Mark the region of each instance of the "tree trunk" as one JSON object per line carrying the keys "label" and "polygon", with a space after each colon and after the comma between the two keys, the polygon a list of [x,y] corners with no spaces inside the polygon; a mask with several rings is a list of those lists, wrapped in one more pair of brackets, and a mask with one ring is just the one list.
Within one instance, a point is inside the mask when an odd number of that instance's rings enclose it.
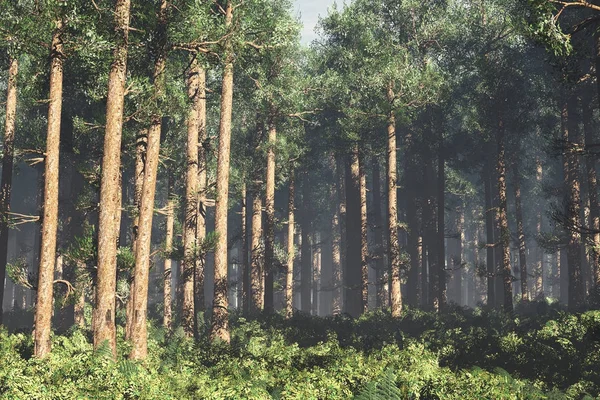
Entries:
{"label": "tree trunk", "polygon": [[500,230],[500,243],[502,248],[501,267],[503,286],[503,295],[504,299],[503,306],[505,311],[509,312],[513,312],[512,281],[512,276],[510,258],[510,234],[508,225],[507,214],[506,174],[505,148],[504,139],[505,133],[503,117],[499,114],[497,137],[497,166],[498,182],[499,204],[498,214]]}
{"label": "tree trunk", "polygon": [[[592,275],[593,295],[600,299],[600,205],[598,197],[598,189],[596,165],[594,156],[587,154],[585,161],[585,166],[588,185],[588,192],[590,209],[589,220],[589,228],[592,232],[589,239],[591,249],[590,254],[592,269]],[[593,120],[592,97],[590,92],[584,90],[584,98],[582,99],[583,109],[583,121],[586,149],[595,142],[595,136],[593,126]]]}
{"label": "tree trunk", "polygon": [[565,178],[565,183],[567,195],[566,209],[567,227],[569,239],[567,247],[568,271],[568,305],[570,310],[576,310],[583,302],[584,293],[581,278],[581,259],[580,255],[581,247],[581,239],[578,231],[581,224],[580,215],[581,201],[580,196],[579,163],[577,153],[579,144],[578,121],[576,113],[577,103],[577,99],[575,95],[571,95],[568,100],[562,111],[563,131],[563,142],[566,147],[564,156]]}
{"label": "tree trunk", "polygon": [[438,239],[437,243],[438,261],[437,277],[439,294],[438,295],[438,307],[433,306],[438,310],[443,310],[445,307],[447,302],[446,295],[446,279],[445,256],[445,162],[442,133],[440,130],[440,141],[438,151],[438,159],[437,206],[438,210],[437,214],[438,222]]}
{"label": "tree trunk", "polygon": [[287,265],[285,290],[286,312],[286,318],[291,318],[293,314],[294,275],[294,269],[295,249],[294,245],[295,225],[295,183],[294,170],[290,169],[289,181],[288,219],[287,248]]}
{"label": "tree trunk", "polygon": [[171,253],[173,249],[175,201],[171,198],[172,192],[171,183],[171,179],[169,179],[169,199],[167,205],[166,233],[165,246],[165,251],[167,254],[164,261],[163,278],[163,326],[167,331],[171,331],[172,327],[172,297],[171,293],[172,281],[172,266]]}
{"label": "tree trunk", "polygon": [[310,185],[308,172],[305,172],[302,184],[302,207],[301,230],[301,302],[301,311],[307,314],[309,314],[311,310],[311,283],[312,279],[311,262],[311,244],[310,239],[311,223],[312,219],[310,203]]}
{"label": "tree trunk", "polygon": [[517,163],[514,167],[514,179],[515,201],[517,229],[519,252],[519,256],[521,288],[521,298],[524,302],[529,301],[528,278],[526,259],[526,243],[523,224],[523,215],[521,199],[521,185],[519,173],[519,167]]}
{"label": "tree trunk", "polygon": [[120,162],[124,97],[126,78],[127,53],[130,9],[130,0],[117,0],[115,11],[115,48],[113,52],[113,61],[109,75],[106,114],[106,128],[103,153],[98,236],[98,266],[96,292],[96,300],[93,319],[94,347],[98,349],[106,340],[116,358],[115,304],[117,255],[117,242],[120,219],[121,197]]}
{"label": "tree trunk", "polygon": [[265,259],[265,277],[264,306],[267,313],[274,313],[274,244],[275,234],[274,230],[275,220],[275,168],[276,166],[275,149],[277,137],[276,122],[276,111],[274,105],[271,105],[268,126],[268,142],[267,157],[266,180],[265,211],[265,251],[264,255]]}
{"label": "tree trunk", "polygon": [[375,263],[374,263],[376,278],[376,282],[375,286],[376,290],[376,308],[380,308],[384,307],[385,301],[385,292],[383,246],[382,211],[381,184],[381,178],[379,161],[377,157],[373,157],[372,162],[373,184],[372,188],[373,192],[373,222],[374,258]]}
{"label": "tree trunk", "polygon": [[[544,251],[538,244],[537,249],[537,256],[535,276],[536,284],[536,297],[540,299],[544,299],[544,272],[543,267]],[[540,189],[542,185],[543,173],[543,167],[539,156],[536,160],[536,183]],[[541,235],[542,231],[542,219],[543,217],[541,207],[537,210],[536,223],[536,231],[538,239]]]}
{"label": "tree trunk", "polygon": [[367,217],[368,213],[367,206],[367,193],[366,176],[364,162],[364,157],[359,156],[360,191],[360,199],[361,239],[361,277],[362,299],[362,312],[367,312],[369,299],[368,293],[369,283],[368,275],[369,269],[368,228],[368,224]]}
{"label": "tree trunk", "polygon": [[0,192],[0,326],[3,322],[3,317],[2,300],[4,297],[4,284],[6,276],[6,270],[8,251],[9,225],[10,219],[9,215],[11,198],[14,155],[14,148],[16,117],[17,93],[18,62],[16,58],[11,57],[9,64],[5,121],[5,128],[3,152],[2,167],[2,174]]}
{"label": "tree trunk", "polygon": [[[388,200],[388,221],[387,228],[389,233],[388,256],[390,265],[389,269],[391,276],[391,312],[393,317],[400,317],[402,310],[402,302],[400,272],[401,263],[398,230],[397,186],[397,150],[396,119],[393,109],[389,114],[387,122],[387,133],[388,137],[387,144],[387,178]],[[393,83],[388,84],[387,99],[391,107],[394,99]]]}
{"label": "tree trunk", "polygon": [[341,245],[340,212],[339,179],[337,175],[341,173],[333,161],[332,166],[336,174],[335,178],[337,183],[336,187],[332,188],[331,193],[331,201],[334,206],[331,223],[332,239],[332,287],[333,291],[332,304],[332,315],[339,315],[342,311],[342,301],[341,297],[342,287]]}
{"label": "tree trunk", "polygon": [[182,326],[186,336],[192,337],[195,331],[194,276],[197,254],[197,226],[199,193],[198,189],[199,135],[200,129],[201,89],[201,78],[202,72],[196,57],[193,58],[187,78],[187,87],[190,104],[187,119],[186,171],[186,182],[183,233],[183,248],[184,254],[182,262],[183,266],[182,305]]}
{"label": "tree trunk", "polygon": [[360,169],[359,162],[358,145],[355,145],[346,164],[346,183],[347,217],[346,231],[347,239],[346,249],[347,255],[347,268],[344,276],[347,295],[345,299],[346,312],[352,316],[357,317],[363,313],[364,307],[362,292],[362,244],[361,235],[362,231],[361,216]]}
{"label": "tree trunk", "polygon": [[241,258],[242,266],[242,299],[243,315],[249,315],[249,293],[250,281],[248,251],[249,253],[247,223],[248,211],[248,201],[246,183],[243,183],[241,205],[241,218],[242,252],[242,260]]}
{"label": "tree trunk", "polygon": [[50,338],[53,297],[54,271],[56,259],[57,232],[58,226],[59,174],[60,144],[61,118],[63,87],[63,62],[64,58],[62,38],[63,28],[63,21],[59,20],[52,39],[48,120],[45,165],[44,197],[41,246],[35,319],[34,353],[36,357],[44,358],[50,352],[51,346]]}
{"label": "tree trunk", "polygon": [[458,237],[456,239],[457,248],[453,262],[453,272],[455,300],[457,305],[462,306],[463,304],[462,288],[463,272],[463,251],[465,240],[465,220],[464,203],[461,197],[460,204],[456,209],[456,225]]}
{"label": "tree trunk", "polygon": [[152,224],[153,218],[157,175],[159,160],[162,120],[160,109],[161,103],[165,88],[165,73],[167,54],[167,0],[161,0],[158,12],[158,23],[155,34],[157,53],[153,74],[153,92],[155,109],[150,118],[151,122],[148,132],[148,145],[147,149],[142,192],[139,214],[139,234],[137,239],[135,257],[134,283],[133,302],[134,306],[132,330],[131,329],[132,349],[129,358],[136,359],[145,359],[147,355],[147,314]]}
{"label": "tree trunk", "polygon": [[319,232],[314,232],[312,236],[312,283],[311,310],[311,314],[315,316],[319,316],[319,302],[320,292],[321,270],[320,262],[321,244],[321,236]]}
{"label": "tree trunk", "polygon": [[252,193],[253,197],[252,218],[251,247],[251,262],[250,283],[252,303],[252,312],[260,312],[263,308],[262,283],[261,277],[263,270],[263,258],[262,231],[262,197],[260,189],[260,183],[255,182],[255,187]]}
{"label": "tree trunk", "polygon": [[491,167],[488,163],[485,168],[484,179],[483,179],[485,187],[485,213],[486,235],[486,247],[487,295],[487,303],[488,307],[495,307],[496,302],[495,289],[496,274],[495,269],[495,252],[496,242],[494,233],[494,217],[495,211],[493,207],[492,181]]}
{"label": "tree trunk", "polygon": [[346,190],[345,167],[342,157],[336,155],[336,165],[337,177],[336,183],[337,201],[333,204],[337,204],[337,210],[339,213],[339,225],[340,239],[339,243],[340,247],[340,264],[339,289],[337,293],[339,296],[339,313],[343,312],[344,308],[344,303],[346,296],[346,288],[344,284],[346,278],[344,276],[347,270],[346,261],[346,245],[347,241],[346,234],[347,210]]}

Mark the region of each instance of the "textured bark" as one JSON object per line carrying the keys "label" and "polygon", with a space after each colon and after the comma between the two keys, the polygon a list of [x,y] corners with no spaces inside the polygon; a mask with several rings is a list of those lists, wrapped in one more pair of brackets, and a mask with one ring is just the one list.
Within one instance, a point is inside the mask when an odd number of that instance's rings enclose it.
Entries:
{"label": "textured bark", "polygon": [[5,122],[5,130],[3,148],[2,171],[2,175],[0,187],[0,325],[2,325],[3,319],[2,299],[4,298],[4,284],[6,276],[6,270],[8,251],[9,225],[10,216],[9,218],[12,186],[12,180],[14,157],[14,146],[16,117],[17,95],[18,62],[16,58],[11,58],[9,62]]}
{"label": "textured bark", "polygon": [[265,226],[264,230],[265,238],[265,275],[264,306],[266,312],[271,313],[274,311],[274,250],[275,234],[274,230],[275,220],[275,168],[276,166],[275,149],[277,137],[276,122],[276,111],[273,105],[271,105],[268,126],[268,142],[267,157],[266,180],[265,211]]}
{"label": "textured bark", "polygon": [[261,277],[263,272],[263,256],[264,256],[262,240],[262,196],[259,189],[260,184],[255,182],[255,187],[252,193],[253,198],[252,207],[252,221],[251,244],[251,262],[250,283],[252,303],[252,311],[257,312],[263,310],[262,281]]}
{"label": "textured bark", "polygon": [[[199,84],[198,124],[198,184],[197,182],[198,197],[196,215],[196,244],[201,247],[207,236],[206,220],[206,203],[208,170],[207,155],[205,144],[207,140],[206,91],[206,72],[203,67],[198,72]],[[205,297],[204,293],[206,260],[206,254],[200,254],[196,256],[194,272],[194,313],[195,319],[194,323],[196,336],[199,334],[200,322],[198,319],[200,311],[205,311]]]}
{"label": "textured bark", "polygon": [[183,232],[183,245],[184,257],[182,262],[183,266],[182,305],[182,326],[186,336],[190,337],[194,335],[195,325],[194,317],[195,313],[194,294],[194,271],[196,263],[197,239],[196,235],[198,211],[198,151],[200,119],[201,97],[200,89],[201,71],[195,56],[193,59],[188,73],[187,82],[188,97],[190,101],[187,119],[186,170],[186,180]]}
{"label": "textured bark", "polygon": [[294,269],[295,249],[294,245],[295,229],[295,180],[294,171],[293,168],[290,172],[289,183],[288,218],[287,247],[287,265],[285,290],[286,318],[291,318],[293,314],[294,275]]}
{"label": "textured bark", "polygon": [[361,214],[360,171],[358,149],[358,145],[356,145],[350,155],[346,167],[346,183],[347,217],[346,231],[347,241],[346,245],[347,263],[347,267],[344,275],[346,291],[345,304],[345,311],[353,317],[357,317],[363,313],[364,307],[362,292],[362,265]]}
{"label": "textured bark", "polygon": [[[592,283],[595,297],[600,297],[600,205],[598,197],[598,187],[595,157],[589,154],[585,158],[585,167],[588,186],[588,195],[590,211],[589,216],[589,228],[592,232],[588,238],[590,249],[590,254],[592,274]],[[582,99],[583,111],[583,121],[585,141],[586,148],[595,142],[595,136],[593,126],[593,120],[592,97],[588,91],[584,91],[584,98]]]}
{"label": "textured bark", "polygon": [[165,245],[165,252],[168,254],[164,261],[163,268],[163,326],[169,332],[172,328],[172,296],[171,292],[172,282],[172,262],[170,254],[173,250],[173,246],[175,210],[175,201],[170,198],[171,194],[171,181],[169,187],[169,199],[167,205],[166,232]]}
{"label": "textured bark", "polygon": [[152,224],[154,212],[154,207],[157,175],[159,160],[162,120],[162,115],[159,110],[161,99],[164,93],[165,85],[165,72],[167,56],[167,0],[161,0],[158,11],[158,22],[155,34],[157,56],[155,62],[153,74],[153,92],[156,108],[151,116],[151,122],[148,132],[148,145],[147,149],[142,193],[139,214],[139,235],[136,243],[133,299],[134,303],[133,321],[131,333],[132,347],[130,358],[135,359],[145,359],[147,355],[147,313],[151,244]]}
{"label": "textured bark", "polygon": [[38,284],[35,317],[34,352],[35,356],[42,358],[49,354],[51,347],[50,339],[53,298],[54,268],[55,270],[58,221],[59,177],[60,142],[61,120],[63,85],[63,63],[64,59],[62,38],[63,28],[63,22],[59,20],[52,39],[50,71],[50,85],[47,134],[46,143],[44,195],[40,260],[38,275]]}
{"label": "textured bark", "polygon": [[577,99],[574,95],[569,97],[567,104],[563,108],[562,112],[563,130],[563,142],[566,147],[564,156],[565,178],[566,194],[567,194],[565,215],[567,220],[567,227],[569,239],[567,247],[568,271],[568,305],[570,310],[574,310],[582,305],[584,298],[584,293],[581,272],[581,238],[578,230],[581,225],[580,214],[581,205],[579,173],[579,163],[577,153],[579,144],[578,123],[579,122],[576,113],[577,103]]}
{"label": "textured bark", "polygon": [[312,284],[311,257],[311,243],[310,238],[312,217],[310,203],[310,186],[309,175],[305,172],[302,184],[302,207],[301,230],[301,283],[300,287],[301,295],[301,311],[308,314],[311,310],[311,288]]}
{"label": "textured bark", "polygon": [[[225,49],[222,91],[221,98],[221,114],[219,130],[219,142],[217,166],[216,202],[215,211],[215,231],[217,235],[214,266],[214,291],[212,324],[210,336],[212,340],[219,340],[229,343],[230,339],[228,315],[228,258],[227,235],[229,183],[232,109],[234,82],[234,72],[233,65],[234,55],[230,38],[225,43]],[[233,6],[232,1],[228,0],[226,7],[225,23],[227,30],[231,27],[233,20]]]}
{"label": "textured bark", "polygon": [[130,0],[117,0],[115,11],[115,48],[113,52],[113,61],[109,75],[106,114],[106,126],[102,167],[98,237],[98,266],[93,329],[94,347],[98,349],[106,340],[116,358],[115,299],[116,289],[117,243],[120,219],[121,197],[120,163],[124,97],[126,78],[127,53],[130,9]]}
{"label": "textured bark", "polygon": [[369,293],[368,291],[369,285],[368,273],[369,271],[369,253],[368,244],[367,195],[366,174],[364,164],[364,157],[359,157],[360,189],[360,208],[361,230],[361,284],[363,312],[368,312]]}
{"label": "textured bark", "polygon": [[512,280],[512,276],[510,258],[510,234],[508,225],[507,212],[506,174],[505,147],[504,139],[505,133],[503,120],[501,115],[499,115],[497,137],[496,135],[497,145],[497,168],[498,184],[499,202],[498,215],[500,230],[500,243],[502,248],[501,261],[501,270],[503,285],[503,299],[504,297],[503,307],[506,312],[513,312]]}
{"label": "textured bark", "polygon": [[380,308],[384,307],[385,301],[385,284],[384,269],[383,246],[382,211],[381,184],[381,177],[379,161],[376,157],[373,157],[372,162],[373,184],[373,232],[374,250],[376,282],[375,286],[376,290],[376,308]]}
{"label": "textured bark", "polygon": [[[400,257],[400,246],[398,238],[398,220],[397,197],[397,147],[396,124],[394,111],[390,111],[387,123],[388,146],[387,153],[387,178],[388,200],[388,221],[387,228],[389,232],[388,255],[390,265],[389,269],[391,276],[391,312],[393,317],[400,317],[402,310],[402,297],[401,292],[400,269],[401,262]],[[388,87],[387,99],[392,104],[394,97],[393,86],[391,83]]]}
{"label": "textured bark", "polygon": [[525,236],[523,224],[523,216],[521,196],[521,185],[518,165],[514,165],[514,179],[515,201],[518,240],[519,254],[521,293],[521,301],[529,301],[528,280],[528,270],[526,260],[526,251],[527,253]]}

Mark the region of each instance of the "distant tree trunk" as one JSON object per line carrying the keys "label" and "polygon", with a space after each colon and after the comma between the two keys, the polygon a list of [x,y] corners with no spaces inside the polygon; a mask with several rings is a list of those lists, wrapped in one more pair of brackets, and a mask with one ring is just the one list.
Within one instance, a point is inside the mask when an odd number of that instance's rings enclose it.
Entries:
{"label": "distant tree trunk", "polygon": [[446,279],[445,256],[445,172],[445,162],[442,133],[440,130],[440,140],[438,152],[438,161],[437,204],[438,210],[437,214],[438,220],[438,239],[437,243],[438,247],[438,267],[437,271],[438,287],[439,292],[438,297],[438,307],[433,306],[439,310],[443,310],[445,307],[447,302],[446,295]]}
{"label": "distant tree trunk", "polygon": [[363,305],[362,312],[367,312],[369,300],[368,292],[369,284],[369,260],[368,237],[368,222],[367,218],[368,213],[367,206],[367,194],[366,175],[364,163],[364,157],[359,157],[360,190],[360,199],[361,237],[361,271],[362,305]]}
{"label": "distant tree trunk", "polygon": [[14,156],[14,148],[16,117],[17,93],[18,62],[16,58],[11,57],[9,64],[6,106],[4,144],[3,148],[2,169],[2,174],[0,192],[0,326],[3,322],[3,317],[2,300],[4,296],[4,284],[6,277],[6,270],[8,251],[9,228],[10,216],[9,217],[12,186],[12,180]]}
{"label": "distant tree trunk", "polygon": [[268,124],[268,142],[267,157],[266,180],[265,211],[265,251],[264,255],[265,259],[265,281],[264,302],[265,310],[268,314],[274,312],[274,247],[275,233],[274,229],[275,221],[275,169],[276,165],[275,149],[277,137],[276,122],[276,111],[274,105],[271,105]]}
{"label": "distant tree trunk", "polygon": [[[60,142],[61,120],[63,85],[63,66],[64,58],[62,36],[64,27],[62,20],[58,20],[56,29],[53,34],[51,52],[49,102],[45,165],[44,197],[41,246],[35,319],[34,353],[36,357],[42,358],[48,355],[51,349],[50,339],[53,298],[54,268],[55,270],[58,221],[59,176]],[[4,285],[4,280],[0,283]]]}
{"label": "distant tree trunk", "polygon": [[311,314],[315,316],[319,316],[319,302],[320,292],[321,270],[320,260],[321,246],[321,236],[319,232],[314,232],[312,236],[312,273],[313,271],[312,281]]}
{"label": "distant tree trunk", "polygon": [[[427,185],[425,188],[425,196],[424,217],[426,234],[425,237],[425,244],[427,251],[427,272],[424,276],[424,279],[428,278],[427,292],[428,304],[432,309],[436,310],[439,305],[439,283],[437,271],[438,260],[437,253],[437,228],[436,205],[436,200],[435,185]],[[427,150],[424,172],[425,172],[425,182],[435,182],[435,173],[433,163],[433,156],[429,150]]]}
{"label": "distant tree trunk", "polygon": [[526,261],[526,243],[523,222],[523,215],[521,199],[521,185],[518,164],[514,164],[514,179],[515,201],[518,240],[521,288],[521,297],[522,301],[529,301],[528,280],[528,272]]}
{"label": "distant tree trunk", "polygon": [[[593,232],[590,236],[590,246],[591,248],[590,255],[592,267],[592,283],[594,296],[600,297],[600,205],[598,197],[598,187],[595,157],[588,154],[585,160],[585,166],[588,185],[588,192],[590,208],[589,221],[589,227]],[[583,109],[583,121],[586,149],[595,142],[595,136],[593,126],[593,118],[592,97],[590,92],[584,90],[584,98],[582,99]]]}
{"label": "distant tree trunk", "polygon": [[456,240],[457,246],[456,253],[453,262],[453,279],[456,304],[463,305],[462,286],[463,274],[462,267],[464,259],[463,258],[463,252],[465,240],[465,220],[464,203],[461,197],[460,204],[456,209],[456,227],[458,236]]}
{"label": "distant tree trunk", "polygon": [[[536,284],[536,297],[540,299],[544,299],[544,272],[543,267],[544,251],[538,244],[537,249],[537,262],[535,274]],[[539,188],[542,184],[543,174],[543,168],[540,157],[537,157],[536,162],[536,181]],[[541,235],[542,231],[542,208],[538,207],[536,219],[536,232],[538,239]]]}
{"label": "distant tree trunk", "polygon": [[203,74],[196,57],[193,56],[187,78],[187,87],[190,104],[187,119],[186,172],[186,179],[183,233],[183,278],[182,293],[183,297],[182,306],[182,326],[186,336],[192,337],[195,331],[194,276],[197,254],[197,226],[199,193],[198,188],[199,179],[198,178],[200,115],[202,105],[201,90],[201,78]]}
{"label": "distant tree trunk", "polygon": [[241,260],[242,266],[242,306],[244,315],[249,315],[249,295],[250,291],[249,289],[250,285],[249,274],[249,264],[248,255],[249,251],[247,223],[248,213],[248,201],[246,183],[243,183],[241,205],[241,218],[242,252],[242,256]]}
{"label": "distant tree trunk", "polygon": [[93,319],[94,347],[98,349],[106,340],[116,358],[115,299],[116,291],[117,244],[120,219],[121,197],[120,162],[124,97],[126,78],[127,50],[128,42],[130,7],[130,0],[117,0],[115,11],[115,47],[113,53],[113,61],[109,75],[106,111],[106,127],[102,165],[98,238],[98,264],[96,294],[96,300]]}
{"label": "distant tree trunk", "polygon": [[502,247],[501,268],[503,283],[503,292],[504,301],[503,306],[505,311],[509,312],[513,312],[512,281],[512,276],[510,258],[510,234],[508,225],[507,212],[506,175],[505,146],[504,140],[505,132],[503,117],[499,114],[497,137],[497,166],[498,182],[499,204],[498,214],[500,230],[500,243]]}
{"label": "distant tree trunk", "polygon": [[[398,231],[397,187],[397,147],[396,124],[395,114],[393,110],[389,112],[387,123],[387,133],[388,137],[387,144],[387,178],[388,200],[388,229],[389,233],[388,254],[390,266],[389,269],[391,276],[391,312],[393,317],[400,317],[402,310],[402,301],[400,271],[401,264]],[[391,106],[394,100],[394,94],[393,83],[388,84],[387,99]]]}
{"label": "distant tree trunk", "polygon": [[339,217],[340,245],[340,271],[339,290],[340,312],[343,312],[344,308],[344,303],[346,296],[346,289],[344,283],[346,279],[344,276],[347,270],[346,262],[347,258],[346,246],[347,240],[346,233],[347,211],[346,188],[345,170],[343,158],[336,155],[336,163],[337,179],[336,183],[337,201],[334,203],[338,205]]}
{"label": "distant tree trunk", "polygon": [[262,197],[260,189],[260,183],[255,182],[255,187],[252,193],[253,198],[252,217],[251,248],[251,262],[250,283],[252,303],[252,312],[261,311],[263,307],[262,284],[261,276],[263,271],[263,255],[264,257],[262,242]]}
{"label": "distant tree trunk", "polygon": [[385,288],[383,248],[382,209],[381,186],[381,180],[380,167],[378,158],[374,156],[372,159],[372,165],[373,183],[372,187],[373,195],[373,232],[375,265],[376,283],[376,308],[380,308],[384,307],[385,301]]}
{"label": "distant tree trunk", "polygon": [[136,245],[134,279],[134,308],[132,330],[132,349],[129,358],[136,359],[145,359],[147,355],[147,313],[151,244],[152,224],[153,218],[157,175],[159,160],[162,120],[160,109],[161,103],[165,88],[165,74],[167,55],[167,0],[161,0],[158,11],[158,23],[155,34],[155,43],[157,52],[153,74],[153,88],[154,104],[156,108],[150,118],[151,122],[148,131],[148,145],[147,149],[142,193],[140,205],[139,232]]}
{"label": "distant tree trunk", "polygon": [[484,179],[483,179],[485,187],[485,213],[486,235],[486,249],[487,291],[487,303],[488,307],[495,307],[496,302],[495,289],[496,274],[495,269],[495,252],[496,242],[494,234],[494,217],[495,211],[493,207],[492,181],[491,167],[488,163],[485,168]]}
{"label": "distant tree trunk", "polygon": [[[337,186],[331,189],[331,201],[334,206],[331,223],[332,239],[332,285],[333,289],[332,306],[332,315],[339,315],[342,311],[342,301],[341,297],[342,287],[341,244],[340,214],[339,201],[339,179],[336,175]],[[340,170],[334,167],[333,170],[336,171],[336,174],[340,174]],[[332,164],[335,166],[335,160]]]}
{"label": "distant tree trunk", "polygon": [[164,261],[163,278],[163,327],[169,331],[172,329],[172,297],[171,293],[172,277],[172,266],[171,253],[173,249],[175,201],[171,199],[172,191],[172,181],[169,177],[169,188],[167,208],[165,251],[167,254]]}
{"label": "distant tree trunk", "polygon": [[360,169],[359,162],[358,145],[355,145],[346,164],[346,183],[347,217],[346,231],[347,241],[346,245],[347,263],[346,273],[344,275],[347,296],[345,299],[346,312],[352,316],[357,317],[363,313],[364,308],[362,292],[362,265],[361,214]]}
{"label": "distant tree trunk", "polygon": [[310,185],[308,172],[305,172],[302,184],[302,207],[301,230],[301,289],[301,311],[305,313],[309,314],[311,310],[311,283],[312,279],[311,250],[310,234],[312,217],[311,213],[310,196]]}
{"label": "distant tree trunk", "polygon": [[291,318],[293,314],[294,275],[294,270],[295,248],[294,244],[295,230],[295,181],[294,170],[290,169],[289,181],[288,219],[287,246],[287,265],[285,290],[286,312],[286,318]]}

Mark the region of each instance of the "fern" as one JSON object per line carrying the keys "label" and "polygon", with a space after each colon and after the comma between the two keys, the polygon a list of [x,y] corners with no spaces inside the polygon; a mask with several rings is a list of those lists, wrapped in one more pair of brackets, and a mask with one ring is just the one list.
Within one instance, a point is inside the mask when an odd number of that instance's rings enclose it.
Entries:
{"label": "fern", "polygon": [[395,375],[391,370],[387,370],[381,379],[375,382],[369,383],[355,399],[360,400],[403,400],[402,392],[396,385],[396,379]]}

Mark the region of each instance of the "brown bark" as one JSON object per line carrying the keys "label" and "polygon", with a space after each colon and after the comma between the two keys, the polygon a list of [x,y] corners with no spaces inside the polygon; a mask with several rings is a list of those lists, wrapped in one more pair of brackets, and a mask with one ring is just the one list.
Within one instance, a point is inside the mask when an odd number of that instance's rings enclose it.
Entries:
{"label": "brown bark", "polygon": [[385,284],[384,269],[383,246],[382,211],[381,184],[381,178],[379,160],[374,156],[372,160],[373,180],[373,226],[375,266],[376,282],[376,308],[380,308],[384,307],[385,301]]}
{"label": "brown bark", "polygon": [[294,269],[295,249],[294,245],[295,229],[295,180],[294,171],[293,168],[290,172],[289,183],[288,218],[287,247],[287,265],[285,290],[286,318],[291,318],[293,314],[294,275]]}
{"label": "brown bark", "polygon": [[251,262],[250,283],[252,303],[252,311],[255,312],[261,311],[263,307],[262,284],[261,276],[263,272],[263,256],[264,256],[262,240],[262,197],[259,189],[260,183],[255,183],[256,186],[252,193],[253,198],[252,207],[251,253]]}
{"label": "brown bark", "polygon": [[171,292],[172,282],[172,266],[171,253],[173,250],[174,224],[175,215],[175,201],[170,198],[171,194],[171,182],[169,182],[169,199],[167,205],[166,231],[165,246],[165,251],[167,255],[164,260],[163,269],[163,327],[169,331],[172,329],[172,296]]}
{"label": "brown bark", "polygon": [[276,166],[275,149],[277,137],[276,122],[276,112],[275,107],[271,104],[268,126],[268,142],[267,157],[266,180],[265,211],[265,226],[264,230],[265,238],[265,248],[264,257],[265,277],[264,306],[266,312],[271,313],[274,311],[274,287],[273,289],[274,280],[273,276],[274,272],[274,244],[275,234],[274,230],[275,220],[275,168]]}
{"label": "brown bark", "polygon": [[505,148],[504,138],[505,132],[503,118],[499,114],[497,137],[496,135],[497,145],[497,166],[498,184],[499,202],[498,215],[500,230],[500,244],[502,248],[500,273],[502,274],[504,300],[503,305],[505,311],[509,312],[513,312],[512,280],[512,276],[510,260],[510,234],[508,226],[507,213],[506,173]]}
{"label": "brown bark", "polygon": [[528,280],[528,272],[526,260],[526,243],[523,224],[523,215],[521,197],[521,185],[518,165],[514,165],[514,179],[515,201],[518,241],[519,253],[521,297],[522,301],[529,301]]}
{"label": "brown bark", "polygon": [[115,11],[115,48],[113,52],[113,61],[109,75],[106,114],[106,127],[103,153],[98,238],[98,267],[96,291],[96,300],[93,319],[94,347],[98,349],[106,340],[116,358],[115,302],[117,242],[120,219],[121,197],[120,162],[124,97],[126,78],[126,71],[130,8],[130,0],[117,0]]}
{"label": "brown bark", "polygon": [[63,62],[64,58],[62,38],[63,28],[63,21],[59,20],[52,39],[50,73],[50,85],[47,136],[46,143],[44,194],[41,246],[35,319],[34,352],[36,357],[43,358],[49,354],[51,347],[50,339],[53,298],[54,268],[55,270],[58,221],[59,177],[60,142],[61,118],[63,87]]}
{"label": "brown bark", "polygon": [[17,94],[18,60],[12,57],[9,62],[5,122],[5,129],[3,149],[2,170],[2,174],[0,190],[0,325],[2,325],[3,316],[2,301],[4,297],[4,284],[6,276],[6,270],[8,251],[9,225],[10,216],[9,218],[12,186],[12,180],[14,157],[14,147],[16,116]]}
{"label": "brown bark", "polygon": [[162,122],[162,115],[160,111],[161,99],[164,94],[166,60],[167,56],[166,40],[167,18],[167,0],[161,0],[158,12],[158,24],[156,30],[157,57],[154,64],[153,79],[154,111],[150,118],[151,122],[148,132],[148,145],[146,155],[143,186],[139,214],[139,234],[137,239],[135,257],[133,304],[134,304],[132,329],[131,331],[132,347],[130,358],[135,359],[145,359],[147,355],[147,311],[152,227],[158,166],[159,162],[160,145]]}
{"label": "brown bark", "polygon": [[[387,123],[388,144],[387,155],[387,178],[388,200],[388,221],[387,228],[389,232],[388,254],[390,266],[389,269],[391,276],[391,311],[393,317],[400,317],[402,310],[402,303],[400,273],[400,251],[398,233],[397,185],[397,148],[396,121],[394,112],[390,110]],[[387,95],[388,101],[392,104],[394,97],[393,86],[390,82]]]}
{"label": "brown bark", "polygon": [[368,293],[369,283],[368,277],[369,267],[368,260],[369,262],[368,236],[367,203],[367,193],[366,176],[364,164],[364,157],[359,157],[360,190],[360,209],[361,231],[361,278],[362,298],[363,312],[367,312],[369,299]]}
{"label": "brown bark", "polygon": [[[230,160],[232,107],[234,83],[234,74],[233,65],[234,55],[230,38],[225,41],[225,50],[221,104],[221,114],[219,132],[219,146],[218,151],[215,220],[215,230],[217,237],[214,266],[214,290],[212,324],[210,336],[212,340],[219,340],[229,343],[230,339],[228,316],[228,263],[227,232]],[[232,1],[228,0],[226,7],[225,23],[227,30],[231,27],[233,19],[233,8]]]}
{"label": "brown bark", "polygon": [[194,274],[197,252],[197,239],[196,234],[197,228],[198,206],[198,171],[199,127],[201,100],[200,88],[201,72],[196,56],[193,58],[187,78],[187,87],[190,104],[187,119],[186,172],[186,180],[183,235],[183,247],[184,255],[183,259],[182,312],[182,326],[186,336],[190,337],[194,335],[194,317],[195,313],[194,300]]}
{"label": "brown bark", "polygon": [[360,166],[358,145],[355,145],[346,164],[346,184],[347,216],[346,233],[347,241],[346,245],[347,263],[347,267],[344,275],[346,291],[345,304],[345,311],[353,317],[358,317],[363,313],[364,307],[362,292],[362,234],[361,211]]}

